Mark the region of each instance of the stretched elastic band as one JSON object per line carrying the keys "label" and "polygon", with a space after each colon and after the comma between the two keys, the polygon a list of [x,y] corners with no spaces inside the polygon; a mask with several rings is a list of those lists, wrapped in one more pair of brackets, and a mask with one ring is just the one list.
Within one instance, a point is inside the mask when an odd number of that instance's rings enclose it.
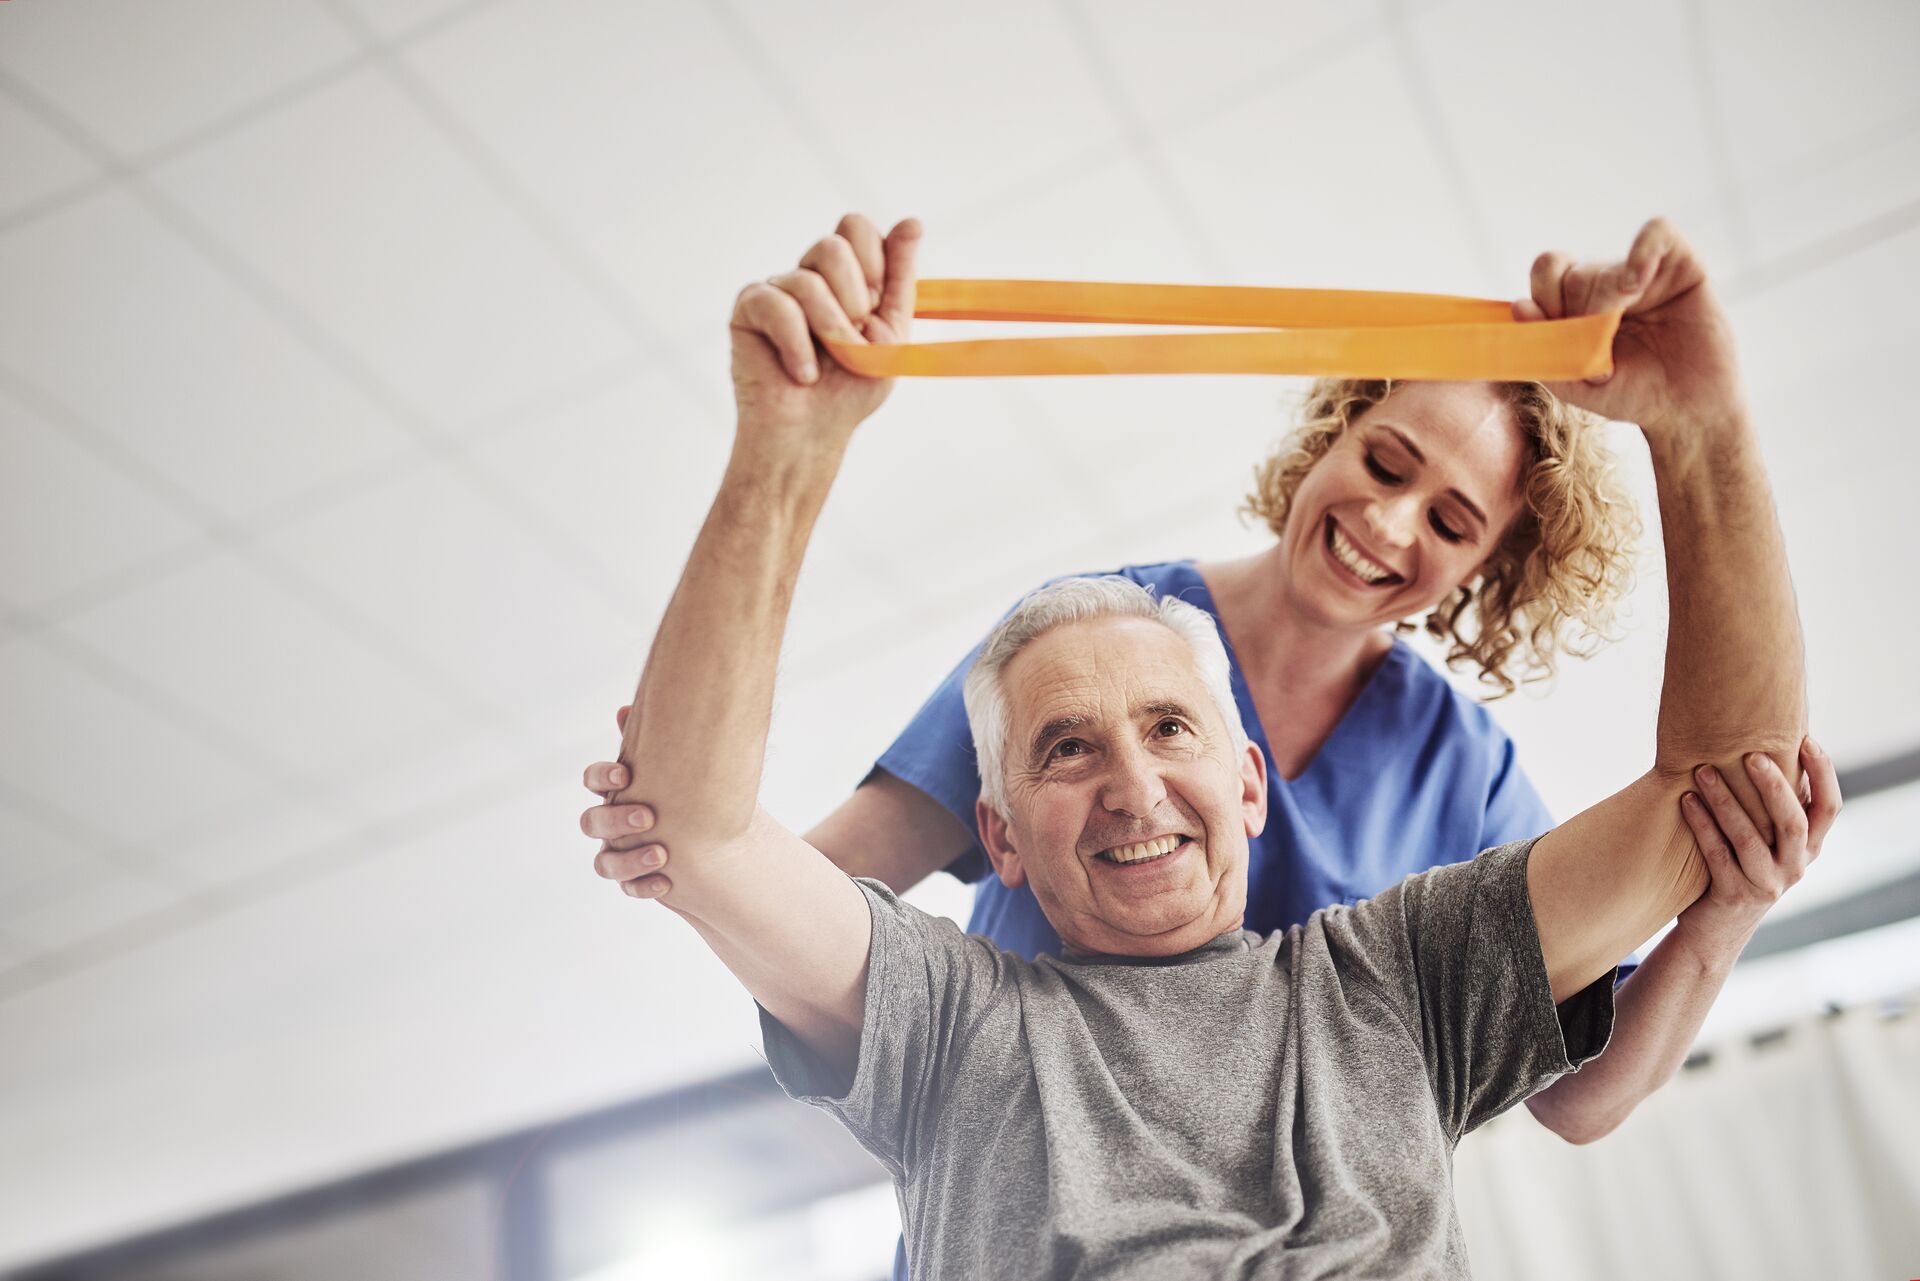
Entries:
{"label": "stretched elastic band", "polygon": [[1072,336],[902,344],[823,343],[842,366],[866,376],[964,377],[1081,374],[1235,373],[1451,380],[1558,381],[1600,377],[1612,371],[1611,345],[1621,317],[1617,311],[1554,321],[1516,323],[1506,302],[1453,296],[1365,291],[1007,280],[929,279],[917,283],[916,318],[1237,327],[1251,332]]}

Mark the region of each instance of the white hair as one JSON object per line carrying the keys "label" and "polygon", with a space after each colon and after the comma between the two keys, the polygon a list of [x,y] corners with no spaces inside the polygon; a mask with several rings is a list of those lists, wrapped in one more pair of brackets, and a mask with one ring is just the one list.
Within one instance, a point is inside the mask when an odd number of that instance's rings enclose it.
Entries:
{"label": "white hair", "polygon": [[984,800],[1001,816],[1008,815],[1005,766],[1007,739],[1012,727],[1001,675],[1011,660],[1029,644],[1059,626],[1108,617],[1138,617],[1159,621],[1187,642],[1202,681],[1229,730],[1236,752],[1249,741],[1231,686],[1231,664],[1214,620],[1205,611],[1178,598],[1156,596],[1152,590],[1122,576],[1068,578],[1038,589],[1026,596],[989,636],[963,683],[963,699],[970,723]]}

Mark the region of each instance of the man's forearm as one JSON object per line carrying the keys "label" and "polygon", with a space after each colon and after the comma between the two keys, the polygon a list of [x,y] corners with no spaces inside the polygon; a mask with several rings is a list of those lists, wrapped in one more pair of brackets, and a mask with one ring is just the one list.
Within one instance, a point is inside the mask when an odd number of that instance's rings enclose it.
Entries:
{"label": "man's forearm", "polygon": [[1797,749],[1805,730],[1804,664],[1800,624],[1781,534],[1755,434],[1743,408],[1731,405],[1726,418],[1664,433],[1652,443],[1668,574],[1669,630],[1657,734],[1656,771],[1684,781],[1696,765],[1714,762],[1742,793],[1750,811],[1764,812],[1738,759],[1747,752],[1767,751],[1792,778],[1797,777]]}
{"label": "man's forearm", "polygon": [[657,815],[655,830],[642,839],[667,844],[675,851],[678,885],[698,867],[694,854],[745,833],[755,813],[779,651],[804,550],[838,465],[837,451],[772,463],[752,455],[752,446],[737,442],[725,478],[663,617],[627,722],[620,758],[637,782],[616,800],[652,802]]}
{"label": "man's forearm", "polygon": [[1568,1142],[1587,1143],[1611,1133],[1643,1100],[1673,1077],[1684,1061],[1734,962],[1734,955],[1703,955],[1676,935],[1667,936],[1616,992],[1615,1032],[1602,1055],[1528,1100],[1529,1108],[1542,1123]]}

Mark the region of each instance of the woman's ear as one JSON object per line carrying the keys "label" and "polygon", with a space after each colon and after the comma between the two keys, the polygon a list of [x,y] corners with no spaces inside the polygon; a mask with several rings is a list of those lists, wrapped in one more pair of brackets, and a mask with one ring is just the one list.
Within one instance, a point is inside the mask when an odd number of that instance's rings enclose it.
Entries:
{"label": "woman's ear", "polygon": [[996,873],[1009,888],[1018,888],[1026,883],[1023,860],[1014,843],[1011,828],[1007,819],[991,807],[983,797],[976,800],[976,819],[982,845]]}

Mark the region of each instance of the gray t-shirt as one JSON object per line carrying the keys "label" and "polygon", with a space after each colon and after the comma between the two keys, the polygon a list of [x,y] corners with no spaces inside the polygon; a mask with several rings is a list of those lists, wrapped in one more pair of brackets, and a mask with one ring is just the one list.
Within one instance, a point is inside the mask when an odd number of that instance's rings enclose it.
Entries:
{"label": "gray t-shirt", "polygon": [[1611,974],[1555,1010],[1526,887],[1529,839],[1408,878],[1367,902],[1323,909],[1302,925],[1265,937],[1237,930],[1176,958],[1023,959],[901,902],[877,882],[862,880],[874,924],[856,1076],[844,1094],[779,1022],[761,1012],[769,1063],[789,1095],[832,1111],[894,1175],[913,1281],[989,1278],[1466,1277],[1469,1270],[1452,1196],[1451,1152],[1462,1135],[1603,1050],[1613,1017]]}

